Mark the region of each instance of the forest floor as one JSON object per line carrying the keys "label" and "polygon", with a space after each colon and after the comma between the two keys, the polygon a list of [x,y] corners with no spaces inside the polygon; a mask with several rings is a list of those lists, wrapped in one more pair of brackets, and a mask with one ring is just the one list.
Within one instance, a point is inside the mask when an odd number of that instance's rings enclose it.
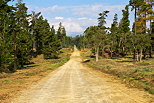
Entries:
{"label": "forest floor", "polygon": [[[35,84],[43,78],[45,77],[50,73],[57,69],[57,68],[61,66],[69,60],[70,56],[70,49],[62,49],[62,52],[64,53],[61,54],[59,59],[49,59],[47,60],[43,59],[43,55],[39,55],[38,57],[31,60],[32,64],[26,65],[25,65],[23,69],[19,70],[16,71],[18,72],[12,73],[0,73],[0,103],[10,103],[10,100],[13,98],[17,97],[20,92],[20,91],[24,90],[28,90],[27,89],[32,86],[31,85]],[[20,103],[22,103],[21,101]]]}
{"label": "forest floor", "polygon": [[47,76],[31,86],[26,90],[21,91],[15,96],[18,97],[13,99],[10,103],[150,103],[154,102],[154,96],[144,91],[141,91],[135,88],[130,88],[126,87],[126,85],[121,83],[121,81],[117,79],[113,76],[88,67],[84,65],[80,55],[80,52],[77,50],[72,53],[72,54],[69,61],[59,68],[47,75]]}

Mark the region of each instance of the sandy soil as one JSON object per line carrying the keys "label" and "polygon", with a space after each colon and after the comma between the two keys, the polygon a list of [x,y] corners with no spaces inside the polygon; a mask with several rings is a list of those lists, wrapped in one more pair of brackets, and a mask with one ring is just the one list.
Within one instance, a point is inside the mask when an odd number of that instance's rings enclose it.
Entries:
{"label": "sandy soil", "polygon": [[51,73],[46,77],[44,79],[40,80],[40,82],[32,86],[28,90],[22,91],[20,96],[19,97],[14,99],[11,103],[152,103],[152,100],[151,95],[143,91],[139,91],[138,89],[127,88],[124,84],[121,84],[119,80],[115,80],[114,78],[109,75],[103,73],[92,69],[85,66],[81,63],[80,52],[76,49],[72,54],[71,59],[64,65],[55,71]]}

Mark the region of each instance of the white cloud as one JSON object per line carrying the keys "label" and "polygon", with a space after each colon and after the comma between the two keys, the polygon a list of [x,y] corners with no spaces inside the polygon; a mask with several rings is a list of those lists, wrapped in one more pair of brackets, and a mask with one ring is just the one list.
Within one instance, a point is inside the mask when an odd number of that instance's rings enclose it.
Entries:
{"label": "white cloud", "polygon": [[110,13],[108,14],[113,15],[116,13],[122,12],[121,11],[123,8],[124,10],[124,5],[114,5],[110,6],[108,5],[83,5],[81,6],[76,6],[72,7],[73,14],[77,16],[81,16],[92,17],[98,17],[98,13],[102,12],[106,10],[110,11]]}
{"label": "white cloud", "polygon": [[124,5],[111,5],[113,6],[100,4],[96,4],[94,5],[89,5],[71,6],[59,6],[57,5],[45,8],[41,8],[34,6],[28,6],[29,10],[35,10],[37,12],[42,12],[42,15],[49,21],[50,25],[55,25],[56,30],[57,29],[59,24],[59,22],[63,22],[62,23],[65,27],[68,35],[71,35],[73,33],[81,34],[87,27],[93,25],[97,25],[97,23],[98,13],[102,12],[106,10],[110,11],[110,13],[108,15],[107,22],[106,26],[110,26],[112,22],[114,14],[117,13],[120,17],[121,19],[121,14],[122,14],[121,10],[124,9]]}
{"label": "white cloud", "polygon": [[63,17],[55,17],[56,20],[63,20],[65,18]]}
{"label": "white cloud", "polygon": [[59,22],[62,22],[62,24],[65,28],[67,32],[68,35],[70,35],[74,33],[78,34],[82,34],[80,33],[84,32],[85,28],[89,26],[90,24],[88,23],[91,23],[92,26],[95,20],[92,22],[89,22],[87,17],[86,21],[88,22],[85,22],[85,19],[77,18],[67,18],[61,19],[51,18],[47,18],[50,24],[50,25],[54,25],[56,30],[57,30],[59,26]]}
{"label": "white cloud", "polygon": [[73,22],[64,22],[63,24],[66,29],[69,33],[75,33],[73,32],[79,33],[84,31],[84,30],[79,23]]}
{"label": "white cloud", "polygon": [[89,18],[84,17],[80,17],[82,18],[78,18],[78,20],[85,20]]}
{"label": "white cloud", "polygon": [[40,8],[39,10],[44,13],[56,12],[62,10],[66,8],[61,6],[55,5],[47,8]]}
{"label": "white cloud", "polygon": [[102,10],[101,9],[101,6],[99,5],[84,5],[80,6],[76,6],[72,8],[73,12],[74,15],[79,16],[86,16],[93,17],[97,15],[98,11]]}

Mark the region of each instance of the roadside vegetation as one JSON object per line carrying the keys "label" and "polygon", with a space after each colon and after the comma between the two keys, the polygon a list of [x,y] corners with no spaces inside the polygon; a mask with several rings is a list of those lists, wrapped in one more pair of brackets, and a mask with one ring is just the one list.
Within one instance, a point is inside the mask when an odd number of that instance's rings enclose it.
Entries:
{"label": "roadside vegetation", "polygon": [[[150,93],[154,94],[154,57],[153,59],[154,53],[154,8],[153,10],[154,5],[154,1],[152,0],[129,0],[129,2],[122,11],[122,16],[123,17],[119,18],[119,15],[115,13],[113,20],[110,27],[106,27],[108,16],[110,12],[110,11],[106,10],[99,13],[98,16],[97,21],[98,19],[98,25],[94,25],[90,26],[84,31],[83,35],[79,35],[73,38],[74,42],[81,51],[84,51],[83,56],[85,57],[84,62],[85,63],[91,67],[92,67],[99,70],[116,76],[120,78],[127,84],[131,87],[135,87],[144,89]],[[130,14],[133,14],[134,16],[133,24],[130,24]],[[87,49],[88,51],[90,53],[87,53]]]}
{"label": "roadside vegetation", "polygon": [[9,103],[9,99],[17,95],[18,92],[19,94],[19,91],[23,90],[29,87],[33,84],[36,83],[44,77],[48,75],[50,73],[56,69],[61,66],[68,61],[71,53],[70,54],[70,49],[65,48],[60,51],[62,52],[58,59],[45,59],[44,60],[43,55],[39,55],[38,57],[31,60],[31,64],[25,65],[23,69],[18,70],[14,73],[0,73],[0,88],[4,88],[2,89],[0,89],[0,103]]}
{"label": "roadside vegetation", "polygon": [[[122,57],[112,59],[102,58],[98,58],[100,59],[97,63],[95,60],[94,56],[90,54],[92,52],[87,50],[82,53],[83,62],[90,67],[94,68],[95,70],[99,70],[105,73],[107,73],[115,76],[121,79],[124,84],[125,82],[127,86],[132,87],[138,88],[142,90],[144,89],[145,90],[152,94],[154,94],[154,60],[153,58],[144,60],[141,62],[135,62],[128,56],[124,58]],[[87,61],[89,62],[86,62]]]}

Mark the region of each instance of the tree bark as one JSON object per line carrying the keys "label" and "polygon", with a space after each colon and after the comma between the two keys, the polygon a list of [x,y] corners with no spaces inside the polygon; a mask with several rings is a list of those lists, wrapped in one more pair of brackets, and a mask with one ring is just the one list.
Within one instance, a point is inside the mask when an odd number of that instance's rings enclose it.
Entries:
{"label": "tree bark", "polygon": [[135,61],[136,57],[136,50],[134,48],[133,54],[133,58]]}
{"label": "tree bark", "polygon": [[134,20],[135,18],[134,22],[135,20],[135,32],[134,30],[136,36],[136,22],[137,14],[137,10],[135,6],[135,15]]}
{"label": "tree bark", "polygon": [[[153,50],[152,51],[153,46],[152,48],[152,42],[149,50],[149,58],[152,58],[152,54]],[[150,39],[153,39],[151,38],[152,34],[152,21],[150,19]],[[152,16],[152,15],[151,14],[151,16]]]}
{"label": "tree bark", "polygon": [[99,47],[97,47],[96,50],[96,63],[99,59],[98,60],[99,53]]}
{"label": "tree bark", "polygon": [[112,47],[110,49],[111,56],[111,60],[113,58]]}
{"label": "tree bark", "polygon": [[[135,23],[134,22],[135,28],[134,33],[136,36],[136,22],[137,14],[137,10],[135,6],[135,15],[134,19]],[[136,50],[134,46],[133,58],[135,61],[136,57]]]}
{"label": "tree bark", "polygon": [[139,61],[139,54],[137,50],[136,60]]}
{"label": "tree bark", "polygon": [[12,71],[13,72],[15,72],[17,69],[17,42],[16,31],[14,29],[14,67]]}
{"label": "tree bark", "polygon": [[152,58],[152,53],[153,49],[152,48],[152,44],[149,51],[149,58]]}
{"label": "tree bark", "polygon": [[139,59],[140,63],[142,61],[143,49],[141,47],[140,52],[140,61]]}
{"label": "tree bark", "polygon": [[143,55],[143,57],[141,58],[146,59],[147,55],[146,50],[145,48],[142,53]]}

